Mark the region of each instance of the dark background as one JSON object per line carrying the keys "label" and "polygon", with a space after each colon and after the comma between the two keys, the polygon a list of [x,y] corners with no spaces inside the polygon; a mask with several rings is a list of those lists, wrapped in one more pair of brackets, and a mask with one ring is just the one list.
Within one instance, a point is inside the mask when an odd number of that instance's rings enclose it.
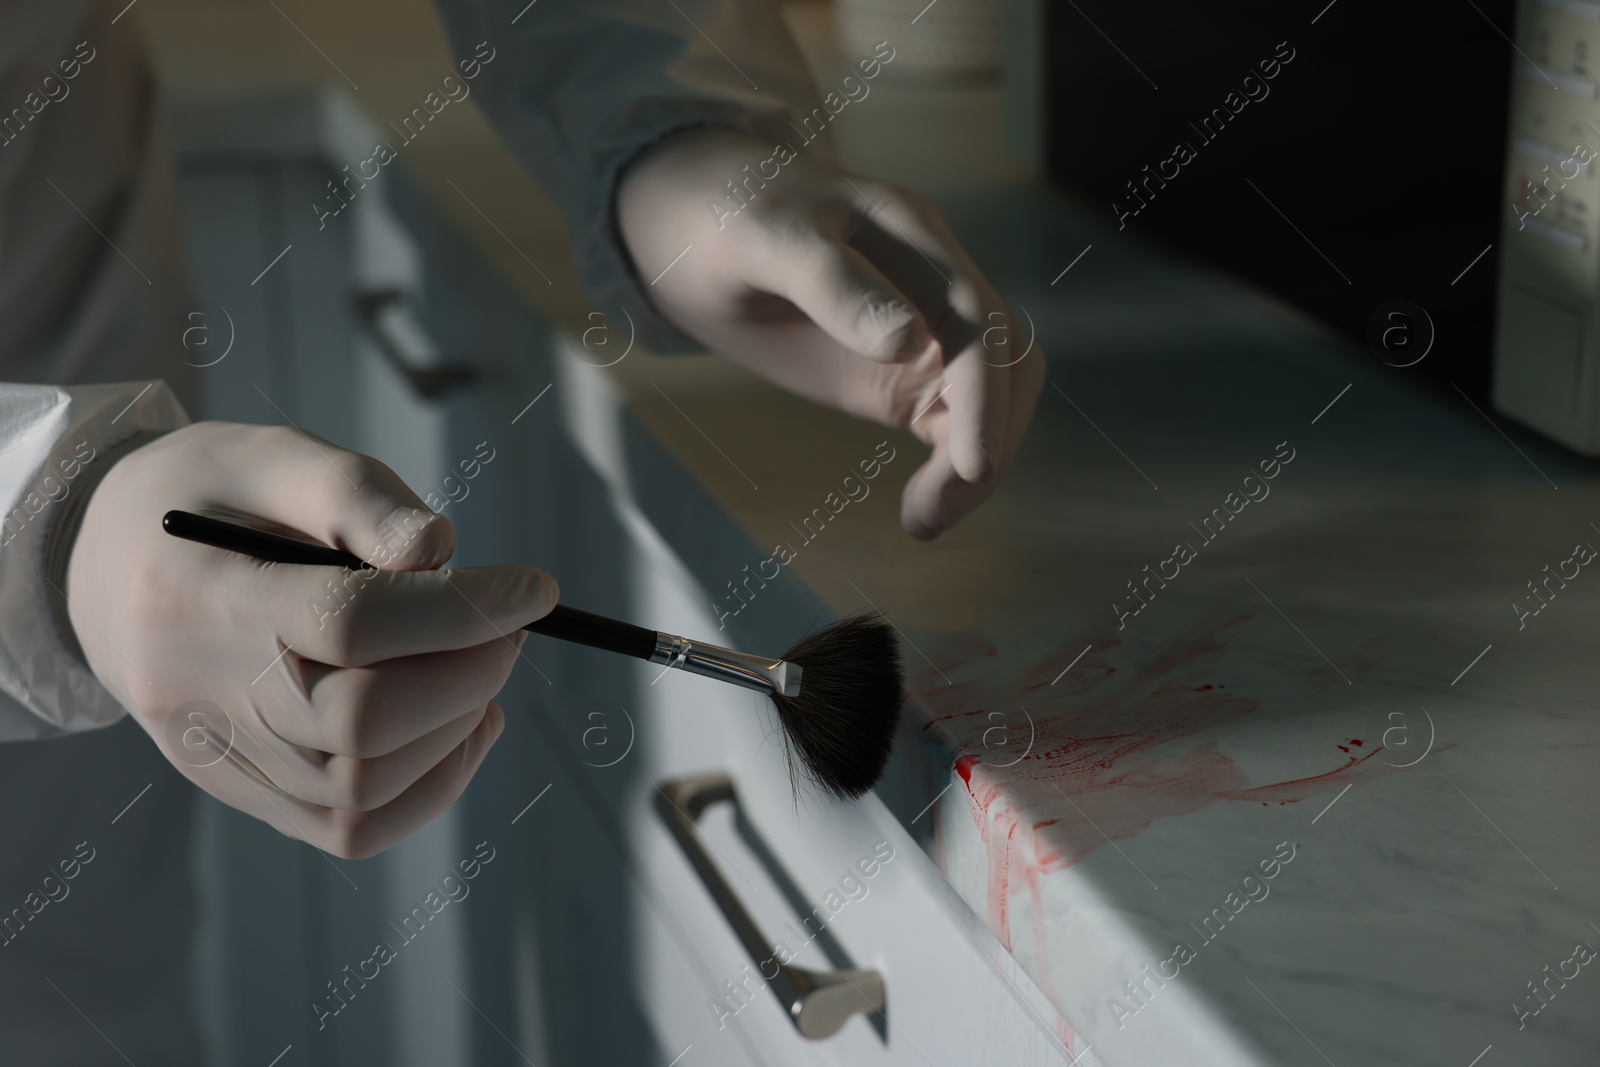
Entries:
{"label": "dark background", "polygon": [[[1171,155],[1175,143],[1187,140],[1197,155],[1154,196],[1122,232],[1225,269],[1289,301],[1364,345],[1369,318],[1384,303],[1404,299],[1425,308],[1438,335],[1433,349],[1412,371],[1448,388],[1454,381],[1475,398],[1488,397],[1498,249],[1491,249],[1455,286],[1451,282],[1488,245],[1498,241],[1512,51],[1513,5],[1509,0],[1406,0],[1402,3],[1339,0],[1318,17],[1327,0],[1289,5],[1253,0],[1191,5],[1160,0],[1143,4],[1047,5],[1047,169],[1053,179],[1103,205],[1114,225],[1113,199],[1137,208],[1124,184]],[[1250,103],[1207,143],[1192,128],[1250,75],[1286,40],[1296,54],[1269,83],[1267,99]]]}

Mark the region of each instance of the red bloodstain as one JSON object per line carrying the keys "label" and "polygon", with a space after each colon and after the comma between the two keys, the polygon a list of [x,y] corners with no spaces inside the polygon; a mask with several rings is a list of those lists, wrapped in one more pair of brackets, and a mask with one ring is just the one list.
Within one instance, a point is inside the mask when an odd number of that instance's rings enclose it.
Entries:
{"label": "red bloodstain", "polygon": [[[975,658],[966,655],[911,680],[912,698],[927,714],[927,726],[956,753],[955,768],[967,788],[970,812],[988,853],[988,925],[1010,947],[1009,908],[1015,893],[1027,892],[1037,924],[1036,949],[1045,949],[1039,877],[1075,865],[1104,844],[1137,836],[1158,819],[1189,814],[1224,801],[1288,804],[1329,791],[1382,749],[1381,745],[1322,773],[1290,781],[1251,786],[1237,764],[1210,737],[1257,711],[1260,702],[1203,679],[1218,672],[1230,632],[1251,616],[1242,615],[1222,623],[1195,627],[1119,678],[1105,656],[1121,643],[1112,631],[1094,636],[1090,649],[1065,676],[1058,672],[1087,642],[1082,636],[1016,677],[982,676],[951,682],[941,671],[954,672]],[[1014,727],[997,747],[990,708],[1005,712]],[[1033,722],[1031,743],[1019,709],[1025,706]],[[1038,978],[1049,987],[1049,969],[1043,965]]]}
{"label": "red bloodstain", "polygon": [[1063,1045],[1065,1050],[1070,1054],[1072,1052],[1075,1039],[1075,1032],[1065,1018],[1058,1013],[1054,1013],[1054,1027],[1056,1035]]}
{"label": "red bloodstain", "polygon": [[971,781],[972,767],[981,760],[977,755],[965,755],[958,758],[955,762],[955,769],[967,784],[970,793],[971,787]]}
{"label": "red bloodstain", "polygon": [[1381,751],[1381,747],[1359,758],[1353,756],[1340,766],[1318,775],[1240,790],[1221,790],[1217,795],[1224,799],[1251,799],[1262,796],[1279,799],[1280,804],[1298,802],[1308,795],[1307,786],[1326,785],[1342,773],[1367,761]]}

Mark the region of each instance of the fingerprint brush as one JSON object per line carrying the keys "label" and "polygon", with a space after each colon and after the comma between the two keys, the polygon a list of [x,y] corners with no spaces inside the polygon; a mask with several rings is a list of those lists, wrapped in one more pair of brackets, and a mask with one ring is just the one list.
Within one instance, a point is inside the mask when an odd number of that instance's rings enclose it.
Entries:
{"label": "fingerprint brush", "polygon": [[[854,615],[807,636],[777,660],[695,641],[558,604],[549,614],[523,628],[537,634],[640,659],[763,692],[772,699],[788,742],[786,753],[792,778],[801,772],[829,795],[853,799],[868,792],[882,774],[892,748],[904,686],[899,650],[892,628],[877,614]],[[272,562],[365,569],[371,566],[349,552],[213,518],[173,509],[163,517],[163,529],[176,537]]]}

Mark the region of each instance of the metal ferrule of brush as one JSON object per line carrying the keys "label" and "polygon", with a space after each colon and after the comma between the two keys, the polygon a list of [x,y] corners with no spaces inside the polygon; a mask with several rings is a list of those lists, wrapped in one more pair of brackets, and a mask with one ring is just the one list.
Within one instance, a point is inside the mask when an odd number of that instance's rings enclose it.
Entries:
{"label": "metal ferrule of brush", "polygon": [[799,666],[781,659],[776,660],[707,644],[697,644],[679,636],[658,632],[650,661],[655,663],[767,693],[795,697],[800,691],[802,670]]}

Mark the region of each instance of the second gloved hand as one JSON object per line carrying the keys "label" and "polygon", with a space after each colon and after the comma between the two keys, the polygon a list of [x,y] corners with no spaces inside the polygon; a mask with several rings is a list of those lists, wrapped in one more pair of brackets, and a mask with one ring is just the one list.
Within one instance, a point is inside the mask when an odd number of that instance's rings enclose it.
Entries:
{"label": "second gloved hand", "polygon": [[933,454],[908,482],[902,498],[901,525],[914,537],[930,539],[947,529],[987,497],[1019,446],[1046,377],[1044,353],[1013,327],[1011,315],[926,197],[908,189],[854,175],[801,151],[785,154],[727,130],[697,129],[670,136],[631,165],[619,185],[616,209],[618,226],[651,299],[671,321],[707,346],[798,394],[913,433],[933,447]]}
{"label": "second gloved hand", "polygon": [[[514,565],[442,570],[454,550],[454,531],[383,464],[291,429],[201,422],[171,433],[120,458],[93,492],[72,550],[67,587],[70,621],[92,670],[181,772],[213,796],[327,852],[352,859],[374,855],[430,821],[459,797],[504,726],[503,711],[492,702],[520,654],[524,625],[547,614],[559,598],[556,582],[539,569]],[[162,514],[175,507],[311,538],[355,554],[379,568],[365,571],[271,563],[169,537],[161,527]]]}

